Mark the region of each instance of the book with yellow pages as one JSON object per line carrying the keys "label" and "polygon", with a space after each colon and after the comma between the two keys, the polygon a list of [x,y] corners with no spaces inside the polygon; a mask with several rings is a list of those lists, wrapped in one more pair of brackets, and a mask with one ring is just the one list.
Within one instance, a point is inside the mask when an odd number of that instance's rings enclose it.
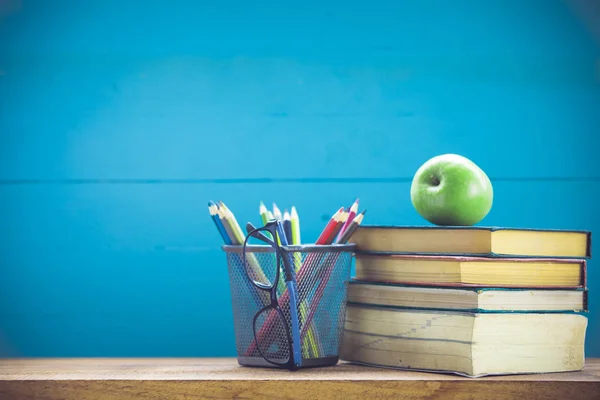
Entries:
{"label": "book with yellow pages", "polygon": [[347,300],[348,304],[359,304],[405,308],[441,310],[452,310],[476,312],[512,312],[517,313],[540,312],[575,312],[588,313],[588,293],[587,288],[573,289],[539,289],[531,288],[465,287],[443,288],[435,286],[423,286],[396,284],[374,283],[356,280],[350,280],[348,287]]}
{"label": "book with yellow pages", "polygon": [[496,375],[577,371],[583,369],[585,360],[585,338],[588,321],[587,316],[576,313],[481,313],[454,311],[440,311],[348,304],[345,319],[345,326],[340,351],[340,359],[351,362],[374,366],[424,371],[453,373],[469,377]]}
{"label": "book with yellow pages", "polygon": [[355,257],[356,279],[362,281],[444,286],[479,286],[545,288],[586,288],[587,272],[587,261],[583,259],[549,258],[513,258],[422,255],[366,253],[357,253]]}
{"label": "book with yellow pages", "polygon": [[449,227],[427,226],[360,226],[351,237],[351,241],[356,244],[357,252],[375,252],[390,253],[476,255],[490,256],[575,258],[591,258],[591,232],[580,230],[563,230],[490,227]]}

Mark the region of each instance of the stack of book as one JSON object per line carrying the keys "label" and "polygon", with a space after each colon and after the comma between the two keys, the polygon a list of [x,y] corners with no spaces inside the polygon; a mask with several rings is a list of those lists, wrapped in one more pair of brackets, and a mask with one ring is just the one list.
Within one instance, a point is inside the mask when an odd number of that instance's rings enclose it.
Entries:
{"label": "stack of book", "polygon": [[350,241],[356,244],[356,275],[349,284],[347,309],[340,358],[352,362],[384,367],[454,373],[471,377],[500,374],[539,373],[581,370],[584,366],[584,351],[587,317],[586,260],[590,258],[591,233],[587,231],[461,227],[441,227],[363,226],[356,230]]}

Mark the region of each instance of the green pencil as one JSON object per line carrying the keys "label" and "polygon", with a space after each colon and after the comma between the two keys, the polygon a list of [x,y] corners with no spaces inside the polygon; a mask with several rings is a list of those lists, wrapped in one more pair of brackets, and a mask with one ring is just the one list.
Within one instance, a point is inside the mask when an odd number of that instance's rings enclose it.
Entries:
{"label": "green pencil", "polygon": [[[270,219],[273,219],[268,217],[270,212],[269,212],[263,202],[261,200],[259,207],[259,212],[263,226],[265,226]],[[270,233],[269,232],[265,232],[266,236],[270,239],[273,239]]]}
{"label": "green pencil", "polygon": [[259,207],[259,212],[263,226],[267,224],[268,220],[268,211],[264,203],[261,200]]}

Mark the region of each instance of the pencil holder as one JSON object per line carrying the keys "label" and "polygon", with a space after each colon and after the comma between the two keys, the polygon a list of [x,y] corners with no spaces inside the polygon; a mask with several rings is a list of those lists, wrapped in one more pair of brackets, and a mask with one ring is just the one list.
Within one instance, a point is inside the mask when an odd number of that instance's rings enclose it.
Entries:
{"label": "pencil holder", "polygon": [[[355,247],[352,243],[328,245],[307,245],[281,246],[284,254],[290,260],[295,272],[295,286],[290,286],[286,281],[282,263],[273,247],[260,245],[247,245],[243,258],[243,246],[222,246],[227,258],[238,363],[244,366],[281,367],[291,369],[337,365],[346,309],[347,289]],[[296,368],[289,368],[291,358],[296,361]],[[290,304],[295,304],[297,312],[293,313]],[[270,284],[272,290],[264,289]],[[276,273],[279,264],[281,273]],[[294,316],[298,317],[295,324]]]}

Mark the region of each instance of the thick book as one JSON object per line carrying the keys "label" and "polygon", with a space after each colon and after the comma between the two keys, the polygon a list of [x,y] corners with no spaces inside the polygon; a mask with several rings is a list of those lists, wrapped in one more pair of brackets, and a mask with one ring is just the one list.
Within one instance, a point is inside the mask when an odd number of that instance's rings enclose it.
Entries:
{"label": "thick book", "polygon": [[483,287],[487,286],[504,287],[555,288],[586,288],[587,276],[587,259],[545,258],[517,258],[446,256],[367,253],[356,253],[355,260],[356,279],[364,281],[424,285],[451,286],[468,286]]}
{"label": "thick book", "polygon": [[355,243],[357,252],[373,252],[417,254],[421,253],[440,254],[498,256],[587,258],[591,257],[591,232],[580,230],[562,230],[486,227],[448,227],[426,226],[367,226],[359,226],[351,238],[351,242]]}
{"label": "thick book", "polygon": [[345,326],[340,349],[340,359],[347,361],[375,366],[425,371],[453,373],[470,377],[513,374],[577,371],[583,369],[585,360],[584,349],[586,332],[588,321],[585,315],[574,313],[535,313],[531,314],[509,313],[474,313],[450,311],[413,310],[385,307],[379,307],[348,304],[345,318]]}
{"label": "thick book", "polygon": [[361,304],[415,309],[452,310],[486,313],[501,312],[527,313],[536,312],[573,312],[588,313],[588,288],[571,290],[559,289],[507,288],[443,288],[432,286],[422,286],[374,283],[355,280],[351,280],[348,287],[347,298],[348,304]]}

